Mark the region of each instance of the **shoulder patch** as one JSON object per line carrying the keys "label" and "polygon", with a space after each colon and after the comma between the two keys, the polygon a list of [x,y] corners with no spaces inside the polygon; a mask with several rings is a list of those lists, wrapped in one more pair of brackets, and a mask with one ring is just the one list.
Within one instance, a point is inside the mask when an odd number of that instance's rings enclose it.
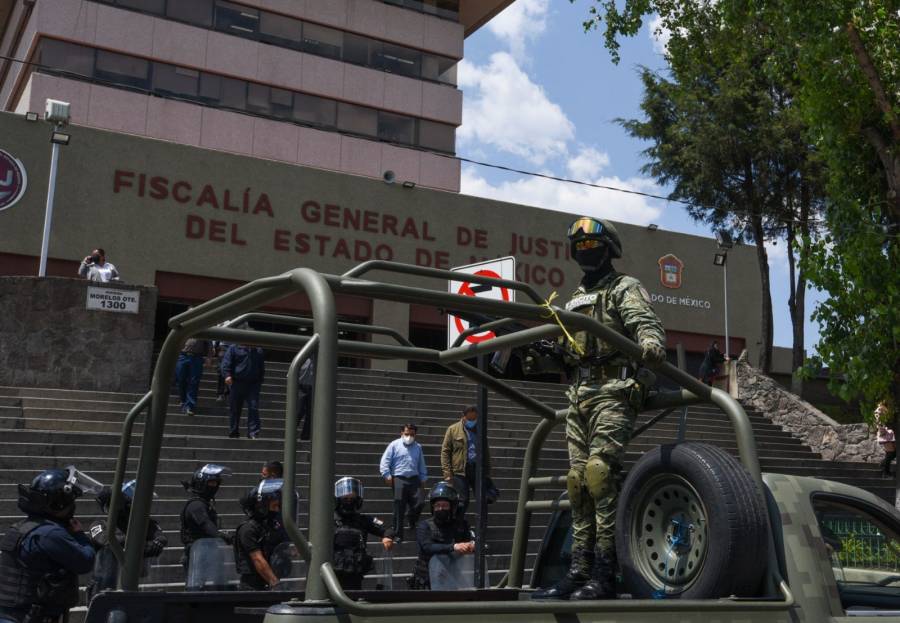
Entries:
{"label": "shoulder patch", "polygon": [[649,304],[651,303],[651,299],[649,294],[645,288],[641,285],[639,285],[638,287],[641,295],[645,301]]}
{"label": "shoulder patch", "polygon": [[584,307],[597,304],[598,293],[593,293],[576,296],[566,303],[565,308],[568,311],[572,311]]}
{"label": "shoulder patch", "polygon": [[380,526],[384,525],[382,520],[375,518],[374,517],[372,521],[374,525]]}

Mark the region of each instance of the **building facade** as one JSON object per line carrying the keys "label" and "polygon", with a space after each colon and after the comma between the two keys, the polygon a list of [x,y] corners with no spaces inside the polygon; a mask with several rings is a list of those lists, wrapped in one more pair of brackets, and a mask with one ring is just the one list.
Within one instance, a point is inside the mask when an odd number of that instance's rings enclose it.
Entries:
{"label": "building facade", "polygon": [[456,68],[463,55],[463,40],[513,0],[95,0],[14,0],[0,4],[0,54],[26,62],[0,60],[0,109],[13,112],[43,111],[47,97],[71,103],[73,123],[188,145],[377,178],[389,171],[399,181],[458,193],[460,164],[454,157],[456,128],[461,124],[462,92],[456,88]]}

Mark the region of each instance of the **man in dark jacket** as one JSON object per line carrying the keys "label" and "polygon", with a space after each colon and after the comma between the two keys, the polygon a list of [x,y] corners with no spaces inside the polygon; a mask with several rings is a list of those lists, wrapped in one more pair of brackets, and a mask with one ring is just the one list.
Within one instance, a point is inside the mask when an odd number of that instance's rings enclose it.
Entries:
{"label": "man in dark jacket", "polygon": [[28,487],[18,485],[18,507],[28,517],[8,528],[0,541],[0,622],[22,623],[26,621],[41,622],[60,621],[67,615],[69,609],[78,603],[78,575],[91,571],[96,553],[75,516],[75,500],[86,492],[99,493],[99,484],[83,475],[73,467],[63,469],[50,469],[39,474]]}
{"label": "man in dark jacket", "polygon": [[474,536],[465,519],[456,512],[459,501],[458,492],[448,483],[442,482],[432,487],[429,498],[433,517],[418,524],[416,535],[417,539],[418,558],[412,575],[409,579],[409,588],[415,590],[427,590],[431,588],[429,569],[429,563],[434,555],[466,555],[473,554],[475,550]]}
{"label": "man in dark jacket", "polygon": [[389,551],[394,547],[393,530],[385,527],[383,522],[379,519],[359,512],[363,503],[363,486],[357,478],[345,477],[336,481],[334,493],[335,501],[334,564],[334,570],[344,590],[360,590],[363,578],[373,567],[373,558],[368,554],[366,546],[367,535],[372,534],[380,538],[385,551]]}
{"label": "man in dark jacket", "polygon": [[261,348],[232,344],[227,350],[221,364],[222,373],[225,377],[225,383],[230,387],[230,430],[229,437],[236,438],[240,436],[239,432],[241,411],[246,400],[247,406],[248,439],[256,439],[260,433],[259,400],[260,391],[265,375],[264,355]]}
{"label": "man in dark jacket", "polygon": [[[474,405],[465,408],[461,419],[449,426],[445,433],[441,449],[441,468],[444,479],[454,487],[459,497],[457,512],[460,516],[464,516],[468,508],[470,496],[469,491],[477,492],[476,469],[477,462],[476,449],[478,410]],[[491,479],[491,465],[489,447],[484,447],[484,465],[485,489],[492,491],[484,497],[489,503],[498,495]]]}
{"label": "man in dark jacket", "polygon": [[717,341],[713,341],[710,347],[706,352],[699,371],[700,380],[707,385],[712,385],[715,378],[719,371],[719,365],[725,361],[725,358],[719,349]]}
{"label": "man in dark jacket", "polygon": [[249,518],[236,529],[234,540],[234,546],[236,570],[240,576],[240,590],[266,590],[275,588],[284,572],[273,560],[273,555],[282,543],[286,543],[288,538],[281,524],[281,501],[283,480],[273,478],[264,480],[240,498],[240,505]]}
{"label": "man in dark jacket", "polygon": [[218,538],[230,544],[232,540],[230,535],[219,529],[218,519],[214,499],[221,485],[222,479],[231,475],[231,470],[224,466],[213,464],[207,464],[195,471],[190,481],[182,481],[183,485],[191,494],[181,513],[181,539],[184,546],[184,555],[182,562],[186,569],[190,560],[190,552],[191,546],[196,540],[206,538]]}

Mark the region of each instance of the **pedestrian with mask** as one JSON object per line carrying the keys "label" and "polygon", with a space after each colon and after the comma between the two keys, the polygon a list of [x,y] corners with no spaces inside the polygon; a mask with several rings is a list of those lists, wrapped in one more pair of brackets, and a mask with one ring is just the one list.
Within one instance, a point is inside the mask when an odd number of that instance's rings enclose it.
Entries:
{"label": "pedestrian with mask", "polygon": [[78,575],[90,572],[94,565],[95,551],[75,514],[76,499],[87,493],[98,494],[102,486],[71,466],[65,469],[49,469],[39,474],[29,486],[18,484],[18,507],[27,517],[9,527],[0,539],[0,623],[50,622],[67,619],[69,610],[79,603]]}
{"label": "pedestrian with mask", "polygon": [[[473,405],[465,408],[461,419],[447,428],[441,448],[441,464],[444,480],[452,484],[459,497],[457,512],[463,517],[466,513],[470,498],[470,488],[473,493],[477,491],[476,482],[478,408]],[[483,474],[486,481],[486,489],[496,491],[490,480],[490,457],[489,448],[485,445],[484,454]]]}
{"label": "pedestrian with mask", "polygon": [[103,283],[120,280],[119,274],[115,266],[111,263],[106,261],[106,256],[105,251],[101,248],[96,248],[87,256],[83,260],[79,267],[78,272],[79,276],[90,281]]}
{"label": "pedestrian with mask", "polygon": [[281,479],[270,478],[263,480],[243,496],[240,501],[241,506],[248,519],[237,527],[234,537],[234,550],[236,569],[240,577],[240,590],[271,590],[278,585],[280,578],[273,567],[272,559],[277,547],[288,540],[281,525],[281,503],[283,483]]}
{"label": "pedestrian with mask", "polygon": [[258,439],[261,427],[259,412],[259,396],[265,376],[264,354],[261,348],[235,344],[228,346],[221,365],[226,384],[229,388],[230,414],[230,438],[239,438],[240,419],[244,403],[247,403],[247,427],[249,439]]}
{"label": "pedestrian with mask", "polygon": [[351,477],[343,477],[335,482],[334,489],[335,509],[334,518],[335,522],[333,560],[334,570],[344,590],[360,590],[363,578],[373,567],[374,561],[367,551],[367,535],[371,534],[380,538],[384,551],[391,551],[394,545],[392,529],[386,528],[380,519],[361,513],[364,497],[363,485],[358,479]]}
{"label": "pedestrian with mask", "polygon": [[230,534],[220,529],[217,512],[215,508],[215,498],[224,478],[231,476],[231,469],[215,464],[207,464],[196,470],[189,481],[183,481],[182,484],[190,495],[180,515],[181,523],[180,535],[184,548],[182,563],[186,569],[189,563],[191,546],[197,540],[205,538],[218,538],[229,544],[233,542]]}
{"label": "pedestrian with mask", "polygon": [[418,556],[413,572],[408,582],[410,590],[427,590],[431,588],[429,565],[434,555],[454,555],[461,556],[470,555],[475,552],[474,534],[465,519],[458,513],[459,497],[453,486],[446,482],[440,482],[432,488],[429,495],[432,517],[419,524],[416,533]]}
{"label": "pedestrian with mask", "polygon": [[424,502],[423,489],[428,477],[424,454],[420,444],[416,441],[417,427],[415,423],[407,423],[401,429],[401,436],[390,443],[383,454],[380,463],[380,472],[386,483],[393,491],[393,528],[398,542],[403,540],[404,530],[404,514],[408,521],[410,529],[414,531]]}

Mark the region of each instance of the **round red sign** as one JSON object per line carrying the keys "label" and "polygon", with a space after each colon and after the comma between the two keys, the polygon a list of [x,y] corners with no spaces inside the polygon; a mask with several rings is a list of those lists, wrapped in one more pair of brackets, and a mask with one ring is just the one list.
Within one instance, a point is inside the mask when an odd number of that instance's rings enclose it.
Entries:
{"label": "round red sign", "polygon": [[[476,344],[493,338],[497,335],[492,331],[487,331],[480,334],[470,335],[464,339],[469,343]],[[469,296],[477,296],[476,292],[472,289],[470,282],[464,282],[458,290],[458,294]],[[476,275],[500,279],[501,275],[492,270],[484,269],[473,273]],[[460,333],[464,332],[467,328],[459,317],[454,318],[457,330]],[[503,301],[509,301],[510,297],[508,289],[502,286],[499,290]]]}
{"label": "round red sign", "polygon": [[16,203],[24,194],[27,186],[27,179],[25,167],[20,161],[4,150],[0,149],[0,211],[10,207]]}

